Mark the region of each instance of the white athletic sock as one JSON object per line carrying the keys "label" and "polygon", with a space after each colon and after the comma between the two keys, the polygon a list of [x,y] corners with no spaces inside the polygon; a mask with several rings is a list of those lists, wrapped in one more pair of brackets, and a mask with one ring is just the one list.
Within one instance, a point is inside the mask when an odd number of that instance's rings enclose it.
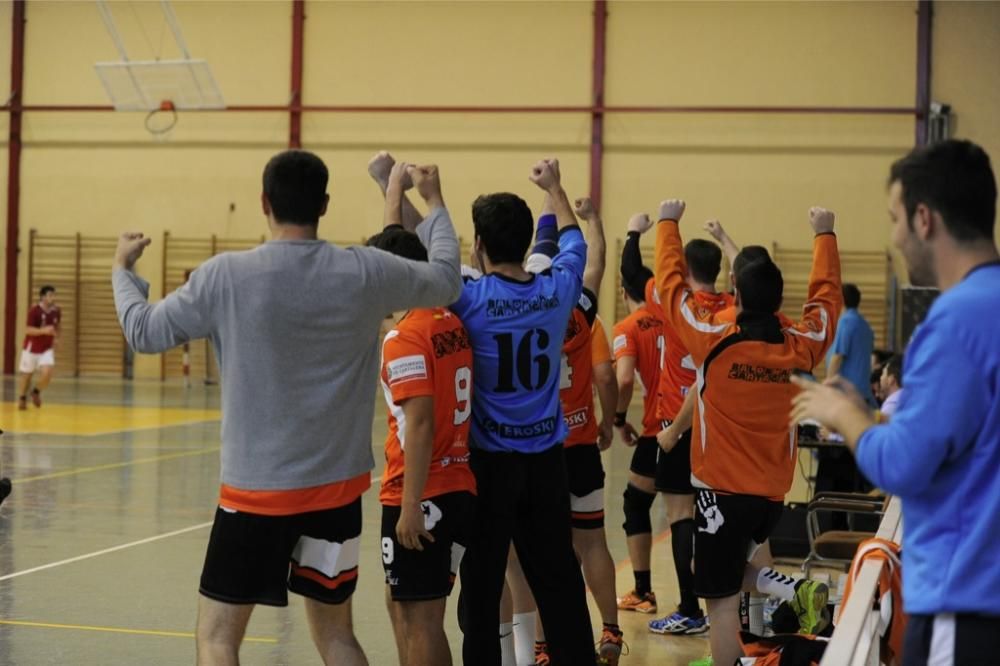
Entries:
{"label": "white athletic sock", "polygon": [[518,666],[534,666],[534,651],[536,616],[537,612],[528,612],[526,613],[514,613],[513,621],[514,640]]}
{"label": "white athletic sock", "polygon": [[499,631],[502,659],[502,666],[517,666],[517,662],[515,652],[515,643],[513,625],[512,623],[501,623]]}
{"label": "white athletic sock", "polygon": [[794,599],[796,580],[775,570],[766,567],[761,569],[758,575],[756,586],[758,591],[765,595],[772,595],[778,597],[784,601],[789,601]]}

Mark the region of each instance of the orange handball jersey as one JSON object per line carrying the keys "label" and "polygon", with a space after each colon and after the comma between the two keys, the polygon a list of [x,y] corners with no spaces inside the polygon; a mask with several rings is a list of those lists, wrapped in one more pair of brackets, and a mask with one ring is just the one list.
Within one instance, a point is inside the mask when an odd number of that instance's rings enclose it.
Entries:
{"label": "orange handball jersey", "polygon": [[596,367],[604,363],[609,363],[613,360],[607,335],[601,318],[597,316],[592,327],[592,366]]}
{"label": "orange handball jersey", "polygon": [[592,382],[593,374],[592,347],[592,327],[595,321],[597,306],[596,296],[589,289],[583,289],[580,299],[569,319],[563,345],[560,380],[560,398],[564,419],[569,431],[564,443],[565,447],[597,443],[598,427],[595,416]]}
{"label": "orange handball jersey", "polygon": [[[665,344],[659,386],[658,417],[662,420],[673,420],[682,407],[687,393],[695,380],[696,366],[675,326],[670,323],[671,319],[660,304],[665,324],[663,330]],[[703,318],[731,307],[734,301],[731,295],[723,293],[711,294],[704,292],[692,292],[694,298],[681,304],[681,313],[685,319],[693,321],[699,317]],[[655,278],[651,278],[647,283],[645,290],[646,302],[660,303],[660,299],[655,287]]]}
{"label": "orange handball jersey", "polygon": [[385,445],[386,464],[382,479],[380,501],[386,505],[398,506],[402,502],[406,427],[404,412],[400,404],[410,397],[428,396],[434,397],[434,440],[429,474],[421,499],[462,491],[475,492],[475,481],[468,464],[469,456],[468,444],[471,403],[473,358],[468,334],[458,317],[445,308],[413,309],[387,334],[383,344],[381,380],[388,408],[388,434]]}
{"label": "orange handball jersey", "polygon": [[664,344],[662,319],[659,315],[659,308],[644,305],[614,326],[613,333],[614,337],[613,346],[616,361],[625,357],[634,357],[638,376],[644,393],[643,437],[655,436],[660,431],[660,420],[658,416],[658,400],[663,348]]}
{"label": "orange handball jersey", "polygon": [[658,225],[656,244],[656,279],[669,325],[676,327],[698,368],[697,387],[691,450],[692,485],[724,492],[758,496],[780,501],[791,487],[797,458],[796,430],[787,424],[791,401],[798,391],[789,379],[795,370],[810,371],[820,362],[834,338],[837,317],[842,306],[840,263],[836,237],[826,233],[815,237],[807,298],[800,320],[785,328],[777,314],[741,313],[735,322],[720,321],[718,313],[698,313],[694,297],[684,281],[685,270],[683,248],[676,222],[666,220]]}

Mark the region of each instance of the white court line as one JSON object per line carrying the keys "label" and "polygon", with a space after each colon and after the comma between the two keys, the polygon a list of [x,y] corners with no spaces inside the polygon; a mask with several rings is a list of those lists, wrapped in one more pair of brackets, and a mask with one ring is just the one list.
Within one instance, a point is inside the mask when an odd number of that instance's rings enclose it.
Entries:
{"label": "white court line", "polygon": [[213,521],[203,523],[147,538],[59,561],[43,565],[29,569],[0,576],[0,582],[21,576],[80,561],[96,557],[140,545],[153,542],[211,526]]}

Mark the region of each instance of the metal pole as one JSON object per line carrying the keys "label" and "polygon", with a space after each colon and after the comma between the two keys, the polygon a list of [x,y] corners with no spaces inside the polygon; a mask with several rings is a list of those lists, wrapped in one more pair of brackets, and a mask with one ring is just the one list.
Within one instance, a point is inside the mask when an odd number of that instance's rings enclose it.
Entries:
{"label": "metal pole", "polygon": [[595,0],[594,7],[592,82],[592,102],[594,109],[591,116],[590,177],[590,197],[596,210],[600,212],[602,195],[604,114],[601,110],[604,106],[607,14],[606,0]]}
{"label": "metal pole", "polygon": [[80,334],[81,324],[83,316],[81,310],[81,297],[82,247],[82,240],[81,233],[77,232],[76,237],[75,260],[75,320],[74,343],[74,377],[80,377]]}
{"label": "metal pole", "polygon": [[930,108],[931,92],[931,62],[933,10],[932,0],[919,0],[918,5],[917,36],[917,70],[916,107],[918,114],[916,119],[915,134],[915,143],[919,146],[927,145],[928,139],[928,120]]}
{"label": "metal pole", "polygon": [[5,280],[4,360],[4,372],[15,373],[16,326],[17,312],[19,216],[21,161],[21,142],[25,23],[25,0],[15,0],[12,7],[11,86],[8,144],[7,227],[6,231]]}
{"label": "metal pole", "polygon": [[301,148],[302,94],[304,55],[304,23],[305,19],[304,0],[293,0],[292,37],[290,112],[289,125],[289,148]]}

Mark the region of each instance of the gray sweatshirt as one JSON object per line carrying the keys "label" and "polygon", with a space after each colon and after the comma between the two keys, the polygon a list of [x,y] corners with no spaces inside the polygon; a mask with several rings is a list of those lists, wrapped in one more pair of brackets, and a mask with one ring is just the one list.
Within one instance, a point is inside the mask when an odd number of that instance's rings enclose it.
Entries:
{"label": "gray sweatshirt", "polygon": [[379,364],[378,334],[381,321],[392,312],[414,307],[444,306],[456,300],[461,291],[458,240],[446,209],[437,207],[416,230],[429,253],[429,263],[409,261],[377,249],[361,247],[340,248],[321,240],[271,241],[255,249],[218,255],[194,270],[186,284],[154,305],[147,303],[149,284],[130,270],[116,269],[112,276],[116,308],[126,340],[137,352],[158,353],[197,338],[210,338],[220,365],[222,393],[221,483],[248,490],[298,489],[350,479],[373,469],[371,434]]}

